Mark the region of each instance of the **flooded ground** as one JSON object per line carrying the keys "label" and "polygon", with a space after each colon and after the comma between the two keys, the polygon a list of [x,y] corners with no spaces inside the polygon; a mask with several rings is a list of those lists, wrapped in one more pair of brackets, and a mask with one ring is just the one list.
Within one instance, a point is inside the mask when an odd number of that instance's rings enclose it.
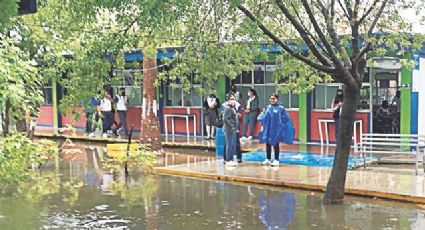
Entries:
{"label": "flooded ground", "polygon": [[[101,159],[106,155],[102,146],[87,148],[83,146],[74,146],[78,151],[62,155],[60,163],[46,165],[37,182],[21,187],[19,193],[6,194],[0,201],[0,229],[423,229],[425,225],[425,212],[423,207],[402,203],[352,197],[347,197],[345,204],[329,206],[321,204],[322,194],[281,188],[228,183],[179,177],[143,174],[132,171],[128,179],[121,175],[115,176],[103,170]],[[204,160],[213,160],[210,153],[184,154],[178,151],[168,150],[173,153],[158,158],[159,165],[183,163]]]}

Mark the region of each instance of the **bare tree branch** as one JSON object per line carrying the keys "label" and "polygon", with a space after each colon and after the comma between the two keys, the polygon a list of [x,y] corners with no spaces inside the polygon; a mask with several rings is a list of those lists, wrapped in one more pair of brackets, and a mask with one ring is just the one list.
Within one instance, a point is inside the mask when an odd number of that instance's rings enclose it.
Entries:
{"label": "bare tree branch", "polygon": [[375,8],[377,4],[380,0],[374,0],[374,1],[369,9],[365,11],[365,12],[359,20],[358,19],[356,23],[359,25],[364,21]]}
{"label": "bare tree branch", "polygon": [[368,30],[367,35],[370,36],[372,35],[374,29],[377,24],[377,23],[382,15],[383,12],[388,1],[389,0],[384,0],[381,5],[379,9],[379,10],[375,16],[375,17],[369,29]]}
{"label": "bare tree branch", "polygon": [[280,46],[287,52],[292,56],[316,69],[322,71],[326,73],[332,74],[336,72],[335,67],[331,66],[323,65],[316,63],[312,60],[307,58],[293,50],[290,46],[286,44],[275,35],[262,24],[248,9],[241,5],[239,5],[238,8],[240,10],[252,21],[258,24],[259,28],[263,31],[263,33],[273,40],[274,42]]}
{"label": "bare tree branch", "polygon": [[[343,71],[344,67],[344,66],[339,59],[334,51],[334,49],[328,41],[326,37],[318,24],[316,19],[313,13],[307,0],[301,0],[301,1],[312,24],[321,41],[324,45],[327,51],[330,55],[331,60],[340,71]],[[336,42],[338,41],[333,41]]]}
{"label": "bare tree branch", "polygon": [[298,11],[294,5],[292,1],[291,3],[292,7],[295,12],[295,14],[297,17],[301,25],[314,42],[314,43],[318,45],[321,50],[326,54],[324,55],[330,56],[326,49],[323,46],[321,41],[317,40],[317,39],[304,24],[302,19]]}
{"label": "bare tree branch", "polygon": [[309,48],[314,56],[324,65],[331,66],[332,62],[322,54],[319,51],[316,47],[316,46],[313,42],[308,35],[308,33],[303,28],[300,23],[289,11],[281,0],[276,0],[277,5],[286,17],[291,23],[298,32],[299,33],[301,37]]}
{"label": "bare tree branch", "polygon": [[[342,0],[338,0],[338,4],[339,4],[347,19],[350,19],[351,18],[349,14],[348,15],[348,11],[344,8],[344,6],[341,1]],[[322,10],[323,12],[323,9]]]}

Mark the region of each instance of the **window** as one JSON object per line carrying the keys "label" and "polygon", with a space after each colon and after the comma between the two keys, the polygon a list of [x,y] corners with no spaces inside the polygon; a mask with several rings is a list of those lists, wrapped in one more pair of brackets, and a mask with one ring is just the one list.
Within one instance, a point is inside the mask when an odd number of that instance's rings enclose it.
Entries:
{"label": "window", "polygon": [[49,82],[45,84],[45,85],[41,87],[41,90],[43,94],[44,99],[44,103],[45,105],[49,105],[53,104],[52,91],[52,85],[50,80]]}
{"label": "window", "polygon": [[360,91],[360,100],[358,104],[358,109],[365,110],[369,110],[370,108],[370,84],[368,83],[363,83],[362,87]]}
{"label": "window", "polygon": [[338,89],[342,88],[342,84],[332,83],[329,84],[317,84],[314,90],[314,104],[313,108],[316,109],[331,109],[331,105],[332,101],[335,96]]}
{"label": "window", "polygon": [[142,102],[142,92],[143,94],[141,71],[140,69],[128,69],[122,70],[115,69],[113,72],[114,79],[113,86],[114,95],[117,95],[121,87],[124,87],[129,100],[129,106],[141,106]]}
{"label": "window", "polygon": [[201,107],[202,105],[202,99],[201,95],[197,92],[197,89],[201,88],[201,84],[195,84],[193,81],[193,77],[189,76],[192,82],[192,86],[189,92],[185,92],[182,86],[179,82],[175,82],[178,83],[172,87],[168,84],[165,85],[165,102],[166,106],[197,107]]}
{"label": "window", "polygon": [[[269,104],[269,98],[271,94],[277,92],[277,81],[273,75],[276,69],[280,67],[278,63],[266,63],[256,63],[254,66],[254,71],[244,71],[237,77],[233,81],[237,89],[242,95],[242,99],[246,100],[248,91],[250,88],[254,88],[257,92],[258,97],[259,101],[259,106],[262,108]],[[287,108],[298,108],[298,95],[290,93],[286,94],[280,94],[279,100],[281,104]]]}

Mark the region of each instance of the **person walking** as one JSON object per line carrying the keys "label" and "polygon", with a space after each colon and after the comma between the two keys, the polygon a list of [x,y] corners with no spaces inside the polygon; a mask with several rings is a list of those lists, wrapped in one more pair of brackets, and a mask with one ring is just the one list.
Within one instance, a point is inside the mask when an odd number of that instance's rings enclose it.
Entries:
{"label": "person walking", "polygon": [[236,103],[236,99],[233,94],[229,94],[228,98],[227,105],[224,110],[223,122],[223,126],[225,137],[226,146],[225,149],[225,162],[227,166],[237,166],[239,162],[233,161],[233,157],[237,152],[237,138],[236,134],[239,126],[239,122],[237,112],[235,107]]}
{"label": "person walking", "polygon": [[[254,135],[257,118],[259,107],[259,101],[256,90],[252,88],[250,88],[248,92],[248,98],[246,102],[246,106],[244,111],[245,115],[243,121],[243,130],[242,134],[241,141],[250,140],[252,140]],[[248,123],[250,126],[250,134],[251,135],[247,136],[247,131]]]}
{"label": "person walking", "polygon": [[205,100],[204,104],[204,108],[206,112],[205,122],[207,135],[206,139],[211,139],[215,138],[215,127],[217,126],[218,110],[218,109],[220,105],[219,97],[218,99],[214,93],[213,93],[209,95],[209,97]]}
{"label": "person walking", "polygon": [[125,88],[121,86],[119,95],[116,95],[114,99],[115,103],[116,103],[116,107],[119,117],[120,120],[117,126],[113,129],[113,133],[117,136],[118,136],[118,130],[122,127],[124,130],[125,135],[127,136],[129,135],[128,131],[127,118],[127,106],[129,102],[128,98],[126,95]]}
{"label": "person walking", "polygon": [[108,132],[111,131],[111,127],[114,121],[112,110],[112,98],[108,91],[105,90],[103,99],[101,100],[100,105],[100,110],[102,114],[103,118],[103,129],[102,131],[104,136],[108,137]]}
{"label": "person walking", "polygon": [[335,97],[332,101],[331,103],[331,107],[333,111],[333,115],[335,127],[335,137],[337,141],[339,130],[339,121],[343,103],[343,93],[342,89],[338,89]]}
{"label": "person walking", "polygon": [[[265,108],[264,112],[259,115],[258,120],[262,124],[262,128],[259,134],[260,143],[266,143],[266,159],[262,163],[264,165],[279,166],[279,155],[280,151],[279,147],[279,143],[282,142],[289,144],[293,143],[294,134],[295,132],[293,124],[289,116],[284,107],[278,101],[278,94],[275,93],[270,96],[270,104]],[[271,162],[271,147],[273,146],[275,157],[273,162]]]}

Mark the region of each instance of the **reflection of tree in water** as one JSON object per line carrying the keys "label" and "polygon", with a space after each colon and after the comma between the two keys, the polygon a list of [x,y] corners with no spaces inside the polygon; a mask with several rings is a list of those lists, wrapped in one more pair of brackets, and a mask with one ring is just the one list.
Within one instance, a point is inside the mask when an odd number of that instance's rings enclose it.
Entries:
{"label": "reflection of tree in water", "polygon": [[112,182],[111,191],[119,195],[127,209],[132,209],[130,208],[137,206],[145,207],[146,229],[158,229],[158,207],[153,200],[157,197],[159,187],[160,177],[156,177],[150,174],[147,174],[135,179],[131,177],[127,177],[127,179],[123,181],[117,180],[113,183]]}
{"label": "reflection of tree in water", "polygon": [[131,177],[126,180],[122,181],[123,180],[118,180],[114,181],[111,185],[110,191],[119,195],[122,200],[123,200],[124,204],[128,209],[135,206],[148,206],[152,204],[153,198],[157,193],[159,186],[158,182],[159,178],[152,175],[145,175],[138,178]]}

